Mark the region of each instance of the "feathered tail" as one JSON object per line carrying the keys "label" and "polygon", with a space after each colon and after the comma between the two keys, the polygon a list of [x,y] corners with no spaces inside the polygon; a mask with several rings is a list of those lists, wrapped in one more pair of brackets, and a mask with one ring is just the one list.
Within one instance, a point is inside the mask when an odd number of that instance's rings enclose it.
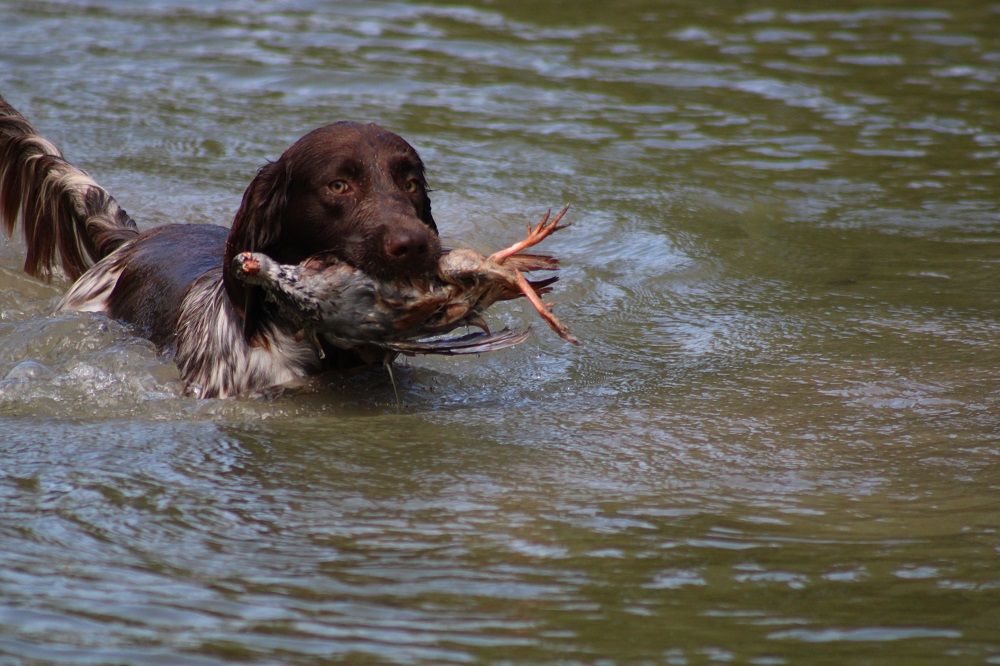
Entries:
{"label": "feathered tail", "polygon": [[64,160],[61,153],[50,141],[39,135],[30,123],[0,96],[0,221],[8,238],[13,234],[16,224],[20,219],[27,248],[23,270],[32,275],[48,278],[59,263],[68,277],[75,280],[92,265],[138,234],[136,224],[111,196],[87,174]]}

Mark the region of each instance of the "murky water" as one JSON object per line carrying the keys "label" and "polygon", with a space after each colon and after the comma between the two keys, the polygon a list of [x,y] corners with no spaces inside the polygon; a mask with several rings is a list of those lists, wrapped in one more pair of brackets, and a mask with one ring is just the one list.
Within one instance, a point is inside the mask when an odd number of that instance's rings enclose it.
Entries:
{"label": "murky water", "polygon": [[[520,348],[477,359],[417,359],[401,370],[402,410],[381,371],[270,399],[198,402],[179,397],[175,368],[122,326],[94,316],[50,314],[66,284],[44,285],[19,273],[21,246],[0,248],[0,664],[545,663],[578,664],[1000,664],[1000,3],[838,3],[812,10],[800,3],[620,2],[450,4],[434,2],[0,2],[0,91],[147,226],[176,220],[228,223],[254,170],[307,130],[338,118],[375,120],[407,136],[429,164],[436,216],[445,234],[492,249],[513,240],[544,208],[570,202],[575,226],[545,244],[567,264],[556,310],[586,344],[574,349],[541,328]],[[497,323],[531,320],[518,305],[496,310]]]}

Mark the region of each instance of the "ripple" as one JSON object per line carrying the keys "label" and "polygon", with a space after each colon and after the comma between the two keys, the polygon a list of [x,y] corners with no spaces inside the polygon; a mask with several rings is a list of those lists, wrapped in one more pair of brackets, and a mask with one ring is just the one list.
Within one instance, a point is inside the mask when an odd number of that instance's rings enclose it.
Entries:
{"label": "ripple", "polygon": [[[440,227],[462,242],[499,247],[548,205],[571,202],[576,225],[545,247],[565,262],[553,302],[585,344],[572,349],[540,327],[523,346],[475,359],[415,359],[398,369],[402,406],[381,370],[248,400],[193,401],[180,396],[175,367],[123,327],[97,317],[50,314],[65,286],[23,276],[20,244],[0,246],[0,496],[3,500],[0,650],[15,660],[62,663],[482,662],[789,663],[821,644],[831,662],[855,659],[891,664],[988,658],[995,631],[970,620],[994,608],[996,515],[997,347],[997,52],[983,12],[952,8],[865,7],[806,10],[787,2],[752,11],[705,4],[585,4],[572,11],[530,2],[468,7],[409,2],[249,2],[0,2],[0,63],[6,96],[103,183],[144,226],[176,221],[229,222],[251,173],[309,128],[344,117],[375,120],[404,134],[425,156]],[[517,324],[533,317],[520,303],[491,310],[495,322]]]}
{"label": "ripple", "polygon": [[795,640],[811,643],[846,642],[881,642],[931,638],[932,639],[959,638],[961,633],[953,630],[943,629],[912,627],[868,627],[853,629],[797,629],[771,633],[768,638],[774,640]]}

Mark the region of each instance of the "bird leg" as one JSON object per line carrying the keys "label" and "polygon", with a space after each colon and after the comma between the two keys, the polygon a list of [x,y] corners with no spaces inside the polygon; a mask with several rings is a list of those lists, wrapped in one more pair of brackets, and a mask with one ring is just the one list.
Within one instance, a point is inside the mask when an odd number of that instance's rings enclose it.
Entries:
{"label": "bird leg", "polygon": [[550,221],[551,209],[544,214],[537,225],[528,227],[528,235],[522,240],[505,249],[501,250],[490,255],[488,260],[501,264],[508,258],[524,250],[537,244],[559,229],[562,229],[569,225],[558,225],[568,210],[568,205],[562,208]]}
{"label": "bird leg", "polygon": [[520,290],[525,296],[543,319],[561,338],[573,344],[579,344],[579,341],[570,333],[568,328],[558,320],[534,289],[528,281],[518,270],[512,271],[515,282]]}

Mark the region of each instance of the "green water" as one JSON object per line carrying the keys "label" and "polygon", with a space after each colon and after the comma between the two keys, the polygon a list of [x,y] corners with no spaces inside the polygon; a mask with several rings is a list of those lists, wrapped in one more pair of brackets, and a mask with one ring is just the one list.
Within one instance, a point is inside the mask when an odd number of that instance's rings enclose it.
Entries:
{"label": "green water", "polygon": [[[341,118],[377,121],[407,137],[428,164],[436,220],[444,235],[490,250],[512,242],[544,209],[570,203],[574,226],[545,243],[566,265],[552,301],[584,345],[571,348],[542,327],[519,348],[473,359],[414,359],[399,370],[401,409],[383,372],[340,379],[272,398],[198,402],[180,397],[175,367],[122,326],[93,316],[50,314],[66,284],[45,285],[20,274],[21,245],[0,246],[0,664],[873,664],[1000,664],[1000,3],[915,3],[495,2],[477,4],[269,2],[0,2],[0,92],[113,193],[142,226],[182,221],[228,223],[254,170],[310,128]],[[516,303],[494,311],[497,324],[531,322],[531,311]]]}

